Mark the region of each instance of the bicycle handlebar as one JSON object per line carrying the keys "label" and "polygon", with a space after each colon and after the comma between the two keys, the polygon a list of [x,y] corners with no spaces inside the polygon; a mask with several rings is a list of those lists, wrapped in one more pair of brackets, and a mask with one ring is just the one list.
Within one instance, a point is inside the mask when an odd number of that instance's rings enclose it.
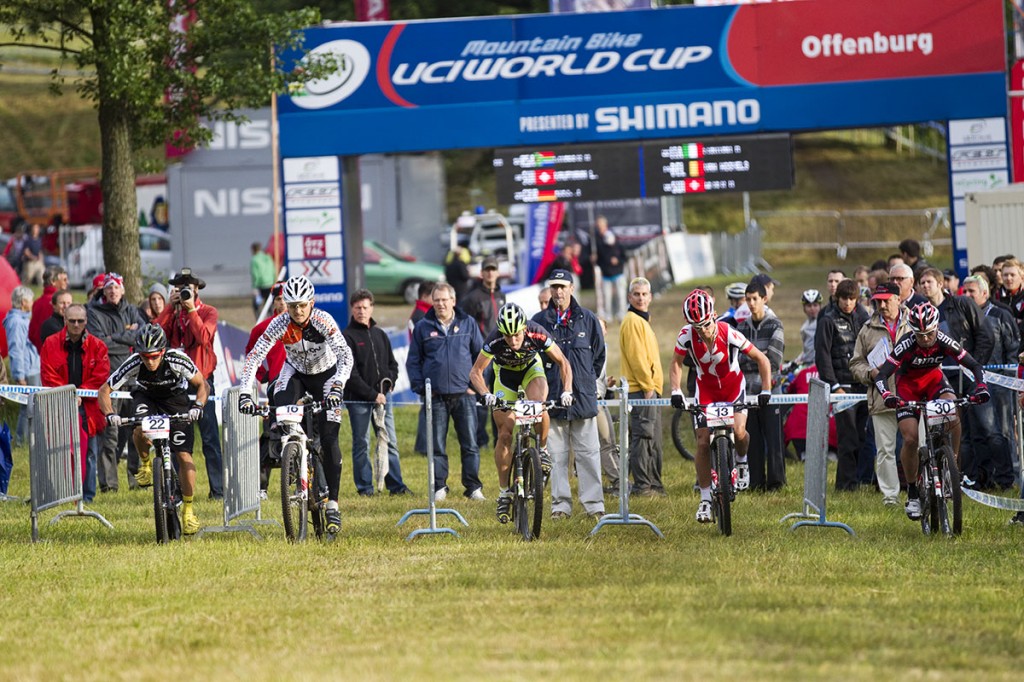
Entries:
{"label": "bicycle handlebar", "polygon": [[[493,410],[508,411],[513,409],[516,401],[509,402],[504,400],[499,399],[492,407]],[[527,401],[530,402],[541,404],[545,411],[553,407],[560,407],[561,405],[560,401],[554,400],[547,400],[545,401]]]}
{"label": "bicycle handlebar", "polygon": [[[901,407],[908,407],[918,411],[924,408],[928,403],[933,402],[929,400],[923,401],[906,401],[901,399]],[[950,402],[957,406],[971,405],[978,404],[973,396],[968,396],[964,397],[959,397],[947,401]]]}
{"label": "bicycle handlebar", "polygon": [[[713,404],[724,404],[720,403],[699,404],[694,401],[688,401],[684,400],[683,406],[675,408],[681,411],[685,411],[693,413],[702,412],[706,412],[708,407]],[[754,409],[759,409],[759,405],[756,401],[752,402],[737,401],[730,403],[724,403],[735,408]]]}
{"label": "bicycle handlebar", "polygon": [[138,426],[142,424],[145,417],[163,416],[168,418],[173,423],[192,423],[189,413],[185,412],[186,413],[179,413],[162,415],[158,414],[148,415],[137,417],[122,418],[120,422],[122,426]]}

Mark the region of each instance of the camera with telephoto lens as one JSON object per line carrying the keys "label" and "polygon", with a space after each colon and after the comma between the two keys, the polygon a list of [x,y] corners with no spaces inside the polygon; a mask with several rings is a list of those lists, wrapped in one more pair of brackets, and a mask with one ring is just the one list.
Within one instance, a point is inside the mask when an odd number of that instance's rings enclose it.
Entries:
{"label": "camera with telephoto lens", "polygon": [[191,288],[184,288],[179,291],[179,299],[182,301],[187,301],[191,299],[193,294]]}

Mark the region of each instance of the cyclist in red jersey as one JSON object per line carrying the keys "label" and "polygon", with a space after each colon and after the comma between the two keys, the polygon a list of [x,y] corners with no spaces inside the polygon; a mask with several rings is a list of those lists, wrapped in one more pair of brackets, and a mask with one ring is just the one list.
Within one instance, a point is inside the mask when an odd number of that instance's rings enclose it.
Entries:
{"label": "cyclist in red jersey", "polygon": [[[875,379],[875,385],[888,408],[897,410],[896,414],[903,441],[901,460],[908,485],[908,500],[904,510],[911,520],[919,520],[922,514],[917,487],[919,460],[918,450],[919,444],[917,414],[905,403],[938,399],[955,399],[956,395],[941,368],[944,359],[949,356],[972,372],[976,384],[971,399],[982,404],[991,398],[983,380],[983,368],[956,340],[939,331],[939,312],[931,303],[920,303],[910,311],[909,324],[911,332],[898,339],[886,361],[881,365]],[[961,427],[959,420],[951,421],[950,438],[955,457],[959,464]],[[896,375],[895,394],[887,390],[886,381],[892,374]]]}
{"label": "cyclist in red jersey", "polygon": [[[703,405],[718,402],[736,402],[745,399],[745,380],[739,366],[738,353],[745,353],[757,363],[763,389],[758,398],[759,406],[766,406],[771,398],[771,370],[768,358],[735,329],[725,322],[716,321],[713,298],[706,292],[698,289],[691,292],[684,301],[683,312],[687,322],[678,335],[669,374],[672,406],[678,409],[683,407],[684,401],[681,385],[684,358],[691,356],[697,371],[696,403]],[[711,484],[710,433],[704,412],[694,414],[697,448],[694,461],[701,499],[695,519],[702,523],[711,523]],[[737,490],[747,490],[750,481],[747,454],[749,439],[746,429],[746,411],[736,410],[734,428],[736,451]]]}

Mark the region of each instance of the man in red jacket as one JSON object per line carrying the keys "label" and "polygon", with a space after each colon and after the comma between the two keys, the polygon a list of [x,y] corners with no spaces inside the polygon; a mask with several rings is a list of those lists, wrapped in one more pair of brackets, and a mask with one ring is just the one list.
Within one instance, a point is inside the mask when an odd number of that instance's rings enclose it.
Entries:
{"label": "man in red jacket", "polygon": [[28,334],[30,341],[38,350],[42,350],[43,341],[41,337],[41,329],[44,322],[51,317],[53,311],[52,297],[57,291],[68,288],[68,278],[65,269],[58,265],[51,265],[43,272],[43,291],[37,298],[32,306]]}
{"label": "man in red jacket", "polygon": [[[103,342],[86,331],[87,310],[83,304],[73,304],[65,310],[65,328],[47,338],[43,345],[41,356],[41,378],[43,386],[53,387],[71,384],[84,389],[99,389],[111,373],[107,347]],[[79,418],[82,431],[83,457],[83,497],[85,502],[91,502],[96,493],[96,468],[102,433],[107,424],[95,398],[79,398]]]}
{"label": "man in red jacket", "polygon": [[[167,305],[153,322],[163,328],[168,340],[168,347],[182,349],[195,364],[205,379],[211,397],[215,395],[213,376],[216,365],[216,357],[213,344],[217,329],[218,309],[201,301],[197,292],[206,286],[205,281],[195,276],[190,268],[182,268],[169,282],[172,287]],[[223,499],[223,473],[219,426],[213,399],[205,402],[203,417],[198,421],[210,490],[209,497],[213,499]]]}

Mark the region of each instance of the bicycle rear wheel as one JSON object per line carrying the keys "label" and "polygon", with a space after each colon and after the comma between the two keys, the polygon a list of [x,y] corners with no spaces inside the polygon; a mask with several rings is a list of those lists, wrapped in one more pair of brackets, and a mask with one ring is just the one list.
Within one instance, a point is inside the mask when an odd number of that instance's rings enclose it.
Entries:
{"label": "bicycle rear wheel", "polygon": [[163,468],[163,457],[155,456],[152,463],[153,471],[157,478],[154,482],[153,489],[153,498],[156,540],[160,545],[170,542],[170,537],[168,525],[168,516],[165,501],[165,493],[164,489],[165,479]]}
{"label": "bicycle rear wheel", "polygon": [[286,444],[282,450],[281,465],[281,486],[282,520],[286,536],[292,542],[305,541],[308,531],[308,499],[302,495],[299,469],[301,458],[301,450],[298,443],[291,442]]}
{"label": "bicycle rear wheel", "polygon": [[[947,535],[960,535],[962,531],[962,502],[961,477],[954,454],[949,446],[944,446],[940,451],[940,468],[944,497],[944,510],[947,517],[943,529]],[[952,518],[948,518],[950,510]]]}
{"label": "bicycle rear wheel", "polygon": [[309,477],[311,494],[315,493],[316,497],[309,503],[310,515],[315,536],[319,540],[323,540],[326,532],[326,501],[320,498],[321,481],[324,477],[322,470],[322,464],[318,455],[310,453],[308,460],[311,464],[309,468]]}
{"label": "bicycle rear wheel", "polygon": [[730,460],[730,444],[727,438],[721,437],[716,439],[713,465],[716,471],[718,488],[717,495],[713,496],[713,506],[716,512],[716,521],[721,534],[725,536],[730,536],[732,532],[731,519],[732,481],[732,468]]}
{"label": "bicycle rear wheel", "polygon": [[[694,461],[694,455],[687,448],[684,441],[684,429],[688,431],[692,423],[692,419],[689,413],[682,410],[675,410],[672,417],[671,428],[672,441],[677,451],[685,460]],[[686,419],[682,419],[685,415]]]}

